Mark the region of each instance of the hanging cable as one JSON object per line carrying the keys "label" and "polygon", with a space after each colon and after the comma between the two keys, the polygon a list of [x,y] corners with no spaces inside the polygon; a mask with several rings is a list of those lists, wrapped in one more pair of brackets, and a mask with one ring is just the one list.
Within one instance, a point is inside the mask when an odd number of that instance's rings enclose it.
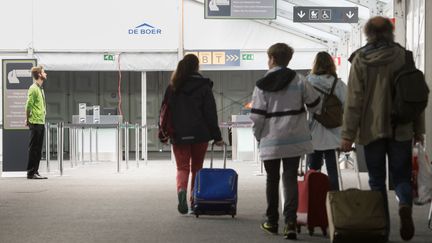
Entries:
{"label": "hanging cable", "polygon": [[119,115],[123,116],[122,108],[122,104],[121,87],[122,76],[121,72],[120,59],[121,53],[119,53],[118,58],[118,109]]}

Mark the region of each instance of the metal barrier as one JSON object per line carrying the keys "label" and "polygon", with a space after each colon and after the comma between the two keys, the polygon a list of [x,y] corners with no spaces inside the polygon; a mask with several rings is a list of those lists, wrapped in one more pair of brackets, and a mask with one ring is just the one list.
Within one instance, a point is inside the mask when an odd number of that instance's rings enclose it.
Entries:
{"label": "metal barrier", "polygon": [[[129,169],[129,145],[130,130],[134,128],[135,136],[135,162],[138,169],[142,158],[148,165],[148,158],[147,139],[148,129],[157,129],[158,125],[142,126],[137,124],[130,124],[126,122],[122,124],[74,124],[59,122],[61,123],[46,123],[46,155],[47,171],[50,172],[50,162],[51,146],[57,142],[56,151],[57,149],[57,159],[59,166],[60,175],[63,175],[64,149],[64,141],[65,129],[68,129],[69,135],[69,159],[71,164],[71,168],[78,165],[78,163],[81,159],[82,165],[85,165],[85,142],[84,130],[89,129],[89,161],[93,163],[93,158],[99,162],[99,133],[100,129],[116,129],[116,137],[115,141],[116,152],[117,172],[121,172],[121,161],[123,161],[123,151],[125,155],[124,156],[126,169]],[[248,122],[225,122],[220,124],[220,127],[251,127],[252,123]],[[256,162],[259,163],[258,150],[255,141],[254,146],[254,153]],[[56,140],[51,139],[51,133],[53,129],[57,133]],[[142,152],[140,160],[140,137],[142,140]],[[95,151],[93,149],[93,131],[95,138]],[[263,174],[263,167],[261,161],[261,174]],[[175,161],[173,153],[171,159],[174,163]],[[95,158],[93,156],[93,152],[95,152]],[[81,138],[81,144],[78,142]],[[123,150],[124,143],[124,152]]]}
{"label": "metal barrier", "polygon": [[[51,150],[51,144],[54,151],[54,141],[55,140],[51,139],[51,130],[53,130],[53,128],[56,132],[56,140],[57,144],[58,144],[59,138],[59,123],[46,123],[45,126],[45,140],[46,138],[45,144],[46,142],[45,149],[45,157],[47,164],[47,172],[50,172],[50,156],[52,151]],[[60,164],[59,157],[59,146],[57,145],[56,151],[57,153],[57,160]]]}
{"label": "metal barrier", "polygon": [[56,132],[56,138],[57,146],[56,150],[57,154],[57,160],[59,165],[59,169],[61,176],[63,173],[63,155],[64,139],[63,141],[64,133],[63,128],[63,124],[62,122],[60,123],[46,123],[45,126],[45,149],[47,168],[47,172],[50,172],[50,163],[51,145],[54,145],[54,141],[50,140],[51,135],[51,131],[53,128]]}
{"label": "metal barrier", "polygon": [[[131,124],[127,123],[121,124],[65,124],[62,122],[58,123],[46,123],[46,153],[47,171],[50,172],[50,147],[57,141],[57,158],[59,166],[60,175],[63,175],[64,147],[64,139],[65,129],[69,129],[69,148],[71,167],[78,166],[79,159],[85,166],[85,141],[84,130],[89,128],[89,143],[90,147],[89,152],[89,158],[90,162],[93,162],[93,133],[95,130],[95,157],[96,161],[99,161],[99,147],[98,143],[100,129],[108,128],[112,128],[116,129],[116,149],[117,171],[119,173],[121,169],[120,162],[123,161],[123,143],[124,145],[126,169],[129,169],[129,141],[130,129],[134,129],[135,133],[135,158],[136,166],[139,167],[140,161],[140,130],[145,143],[143,143],[142,155],[147,165],[147,148],[146,144],[147,140],[147,126],[141,126],[138,124]],[[52,128],[57,132],[56,141],[50,138]],[[79,143],[80,134],[81,132],[81,147]],[[122,129],[124,135],[122,137]]]}

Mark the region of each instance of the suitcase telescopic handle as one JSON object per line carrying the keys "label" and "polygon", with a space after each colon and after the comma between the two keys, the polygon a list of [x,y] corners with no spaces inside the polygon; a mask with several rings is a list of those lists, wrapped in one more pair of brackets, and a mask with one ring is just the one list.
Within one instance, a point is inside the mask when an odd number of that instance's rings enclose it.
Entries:
{"label": "suitcase telescopic handle", "polygon": [[431,201],[430,210],[429,208],[428,223],[428,228],[432,230],[432,203]]}
{"label": "suitcase telescopic handle", "polygon": [[[223,148],[223,155],[224,165],[223,167],[225,170],[226,166],[227,150],[227,144],[224,142],[222,146]],[[211,153],[210,168],[213,168],[214,149],[215,142],[213,142],[211,146]]]}

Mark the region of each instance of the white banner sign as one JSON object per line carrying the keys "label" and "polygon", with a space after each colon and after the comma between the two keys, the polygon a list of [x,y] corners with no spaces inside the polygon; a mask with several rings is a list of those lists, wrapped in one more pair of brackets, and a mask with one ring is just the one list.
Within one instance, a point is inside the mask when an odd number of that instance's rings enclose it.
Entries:
{"label": "white banner sign", "polygon": [[52,0],[34,1],[34,5],[30,0],[18,1],[5,1],[1,3],[3,12],[0,16],[0,30],[6,34],[0,39],[0,49],[25,50],[33,46],[36,52],[47,51],[70,51],[75,52],[86,51],[111,51],[132,52],[152,50],[166,51],[171,50],[177,50],[178,46],[179,27],[178,22],[179,15],[178,1],[168,0],[151,1],[147,0],[125,0],[121,1],[115,0],[86,0],[64,1]]}

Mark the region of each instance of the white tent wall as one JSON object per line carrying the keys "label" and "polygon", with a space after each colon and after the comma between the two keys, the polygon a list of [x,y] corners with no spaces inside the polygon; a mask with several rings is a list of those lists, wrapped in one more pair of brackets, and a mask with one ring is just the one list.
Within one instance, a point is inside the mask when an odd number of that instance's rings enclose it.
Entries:
{"label": "white tent wall", "polygon": [[[431,13],[425,11],[432,6],[431,1],[421,0],[404,0],[406,3],[406,48],[413,51],[414,59],[418,68],[423,71],[424,71],[430,90],[432,86],[431,79],[431,70],[426,67],[430,67],[431,55],[431,48],[426,48],[426,42],[429,42],[428,46],[431,47],[432,39],[430,33],[425,33],[426,29],[430,28],[432,22]],[[430,92],[429,97],[429,104],[425,111],[426,119],[426,149],[430,159],[432,155],[430,144],[432,144],[432,110],[431,99],[432,95]]]}
{"label": "white tent wall", "polygon": [[[430,89],[432,89],[432,68],[431,70],[432,62],[432,32],[428,30],[425,34],[425,46],[424,50],[425,54],[425,66],[430,68],[425,68],[425,76],[428,83]],[[431,135],[432,127],[432,91],[429,94],[429,105],[426,112],[426,130],[427,134],[426,141],[426,147],[428,152],[429,158],[432,158],[431,143],[432,145],[432,133]],[[432,11],[425,12],[425,19],[424,30],[432,28]],[[432,1],[425,1],[424,9],[432,9]]]}
{"label": "white tent wall", "polygon": [[149,71],[171,71],[177,66],[177,52],[172,52],[156,53],[152,52],[144,53],[136,53],[132,52],[120,53],[117,52],[114,56],[115,61],[106,61],[103,59],[104,53],[37,53],[33,56],[38,59],[39,63],[43,65],[48,70],[57,71],[61,71],[65,70],[70,71],[111,71],[115,70],[130,71],[144,70]]}
{"label": "white tent wall", "polygon": [[[69,2],[50,0],[39,1],[31,0],[2,2],[6,11],[0,17],[0,29],[11,37],[0,40],[0,52],[25,52],[34,53],[36,58],[50,70],[114,70],[118,69],[116,62],[104,62],[103,53],[123,54],[121,66],[129,70],[174,70],[177,58],[174,54],[181,48],[179,39],[180,31],[179,19],[180,1],[167,0],[151,1],[129,0],[120,2],[115,0],[96,0],[92,1],[80,0]],[[192,0],[184,0],[184,49],[239,49],[255,55],[255,60],[243,63],[240,67],[224,68],[242,70],[263,69],[267,68],[265,50],[274,42],[285,42],[297,49],[292,63],[292,68],[301,69],[309,68],[315,52],[328,49],[326,45],[305,38],[301,33],[297,35],[266,24],[250,20],[215,20],[203,19],[203,4]],[[154,30],[157,34],[138,34],[143,30]],[[138,27],[143,24],[148,24],[155,28]]]}
{"label": "white tent wall", "polygon": [[32,0],[8,1],[3,0],[0,4],[2,12],[0,15],[0,30],[2,33],[2,38],[0,38],[0,52],[4,52],[7,51],[11,52],[26,51],[32,44],[32,13],[33,15],[32,6]]}
{"label": "white tent wall", "polygon": [[[425,77],[431,90],[432,84],[432,73],[429,67],[431,66],[432,59],[431,50],[432,36],[430,31],[426,32],[432,25],[432,14],[427,9],[432,9],[432,1],[420,0],[401,0],[405,4],[406,22],[404,27],[406,30],[406,49],[412,50],[417,67],[425,73]],[[426,140],[425,146],[430,159],[432,156],[432,152],[431,148],[432,140],[432,107],[431,103],[432,97],[432,92],[429,95],[429,104],[425,111],[426,121]]]}
{"label": "white tent wall", "polygon": [[406,29],[406,48],[413,51],[414,59],[418,68],[424,71],[425,51],[425,15],[425,0],[407,0]]}
{"label": "white tent wall", "polygon": [[[121,52],[121,62],[120,66],[122,70],[174,70],[177,60],[179,25],[179,8],[178,1],[168,0],[159,0],[149,4],[149,1],[133,0],[118,1],[114,0],[97,0],[89,1],[83,0],[69,1],[45,0],[41,1],[31,0],[9,1],[2,2],[2,9],[6,11],[0,15],[0,30],[8,35],[0,39],[0,53],[8,52],[12,53],[16,52],[33,54],[40,64],[44,65],[47,70],[115,70],[119,68],[118,59]],[[115,61],[104,61],[104,53],[112,54],[116,57]]]}
{"label": "white tent wall", "polygon": [[[269,46],[277,42],[284,42],[292,46],[296,52],[289,66],[294,69],[310,69],[313,61],[314,56],[317,52],[329,49],[326,46],[316,41],[312,41],[301,37],[301,32],[297,35],[292,34],[272,26],[251,20],[237,20],[203,19],[204,12],[202,3],[194,0],[184,0],[184,50],[191,50],[238,49],[243,52],[252,53],[255,57],[253,61],[242,62],[240,67],[229,68],[225,67],[222,69],[233,69],[248,70],[267,69],[267,58],[266,51]],[[219,68],[211,67],[205,67],[206,70],[213,70]]]}
{"label": "white tent wall", "polygon": [[[34,49],[41,52],[46,51],[86,51],[90,52],[101,51],[140,52],[146,51],[152,52],[156,50],[177,51],[179,30],[178,21],[178,6],[177,1],[167,0],[150,1],[134,0],[121,1],[115,0],[94,0],[90,1],[84,0],[67,1],[49,0],[35,1],[34,8]],[[149,34],[141,34],[141,30],[148,31]],[[144,26],[137,27],[144,24],[150,25],[154,28]]]}

